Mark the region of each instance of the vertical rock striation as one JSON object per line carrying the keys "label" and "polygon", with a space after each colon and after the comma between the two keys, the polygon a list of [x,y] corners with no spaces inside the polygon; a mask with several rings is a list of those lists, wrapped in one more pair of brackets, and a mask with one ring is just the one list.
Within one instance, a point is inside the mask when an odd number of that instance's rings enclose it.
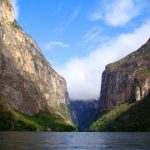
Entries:
{"label": "vertical rock striation", "polygon": [[149,39],[146,44],[145,44],[140,48],[126,57],[114,63],[107,65],[105,71],[103,72],[102,79],[101,91],[99,104],[100,106],[100,110],[102,114],[107,112],[111,110],[120,104],[132,101],[138,101],[142,99],[146,96],[147,96],[150,90],[150,39]]}
{"label": "vertical rock striation", "polygon": [[[1,100],[0,98],[0,103],[6,103],[10,106],[17,110],[26,114],[32,115],[38,113],[42,111],[47,111],[55,114],[59,114],[61,116],[67,121],[71,120],[69,111],[68,107],[69,103],[69,99],[67,90],[66,85],[66,81],[60,76],[57,73],[43,56],[40,51],[36,43],[29,35],[25,34],[14,18],[13,8],[9,0],[0,0],[0,94]],[[6,101],[2,101],[3,98]]]}
{"label": "vertical rock striation", "polygon": [[71,105],[72,109],[74,112],[74,117],[72,117],[75,121],[78,127],[78,130],[81,131],[88,131],[90,126],[98,117],[98,101],[96,100],[89,100],[85,101],[81,100],[77,100],[75,101],[71,101]]}

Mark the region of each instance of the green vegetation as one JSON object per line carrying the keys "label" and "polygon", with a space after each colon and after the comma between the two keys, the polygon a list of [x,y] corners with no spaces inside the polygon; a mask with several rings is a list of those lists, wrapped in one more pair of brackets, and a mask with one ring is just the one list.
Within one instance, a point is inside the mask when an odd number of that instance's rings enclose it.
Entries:
{"label": "green vegetation", "polygon": [[123,104],[119,106],[107,114],[104,115],[93,124],[90,128],[91,131],[127,131],[131,132],[132,131],[150,131],[150,95],[141,101],[130,104]]}
{"label": "green vegetation", "polygon": [[67,114],[67,108],[65,104],[61,103],[59,107],[59,111],[60,111],[62,115],[63,113],[63,116],[68,117]]}
{"label": "green vegetation", "polygon": [[12,23],[11,21],[12,28],[13,27],[19,30],[23,30],[22,29],[19,25],[15,19]]}
{"label": "green vegetation", "polygon": [[149,67],[145,67],[139,70],[137,74],[137,78],[140,80],[144,80],[146,78],[150,76],[150,67],[148,66]]}
{"label": "green vegetation", "polygon": [[[127,69],[132,71],[132,70],[135,66],[136,68],[139,61],[139,64],[141,60],[145,61],[145,62],[150,59],[150,51],[148,48],[147,50],[141,51],[136,51],[128,55],[122,59],[119,60],[119,61],[112,63],[108,65],[107,64],[107,68],[111,68],[112,71],[121,69],[122,71],[122,68],[129,68]],[[145,65],[148,66],[148,65],[149,64]],[[144,65],[144,62],[143,63]],[[142,67],[143,69],[143,66]]]}
{"label": "green vegetation", "polygon": [[72,125],[65,123],[64,119],[57,115],[53,115],[45,112],[42,112],[36,115],[32,116],[26,115],[17,111],[12,110],[4,107],[1,105],[0,106],[0,131],[61,131],[75,131],[76,129]]}

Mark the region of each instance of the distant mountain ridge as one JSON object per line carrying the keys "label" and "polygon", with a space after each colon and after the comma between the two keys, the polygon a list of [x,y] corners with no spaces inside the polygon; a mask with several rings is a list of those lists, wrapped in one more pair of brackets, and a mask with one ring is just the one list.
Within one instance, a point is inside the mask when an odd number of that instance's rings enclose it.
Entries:
{"label": "distant mountain ridge", "polygon": [[98,100],[75,100],[77,101],[72,101],[70,102],[70,106],[73,112],[73,115],[74,121],[78,127],[78,130],[81,131],[88,131],[88,130],[90,126],[98,117]]}

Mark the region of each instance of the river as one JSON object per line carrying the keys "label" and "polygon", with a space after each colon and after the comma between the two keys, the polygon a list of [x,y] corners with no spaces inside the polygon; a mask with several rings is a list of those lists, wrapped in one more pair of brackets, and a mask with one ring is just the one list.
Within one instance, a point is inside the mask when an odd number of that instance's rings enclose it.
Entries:
{"label": "river", "polygon": [[64,133],[36,132],[0,132],[0,150],[150,150],[150,133],[95,133],[89,132]]}

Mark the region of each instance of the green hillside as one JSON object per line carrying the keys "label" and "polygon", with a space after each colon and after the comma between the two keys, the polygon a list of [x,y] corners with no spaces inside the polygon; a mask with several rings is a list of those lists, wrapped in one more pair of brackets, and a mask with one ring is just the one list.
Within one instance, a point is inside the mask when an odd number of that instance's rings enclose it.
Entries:
{"label": "green hillside", "polygon": [[64,118],[63,120],[60,116],[44,112],[42,112],[36,115],[32,116],[27,115],[11,109],[11,108],[0,105],[0,131],[75,131],[76,129],[72,125],[65,123]]}
{"label": "green hillside", "polygon": [[107,114],[104,115],[94,123],[93,124],[90,128],[90,130],[95,132],[102,131],[130,131],[150,131],[150,96],[149,94],[146,98],[141,101],[130,104],[123,104],[119,106]]}

